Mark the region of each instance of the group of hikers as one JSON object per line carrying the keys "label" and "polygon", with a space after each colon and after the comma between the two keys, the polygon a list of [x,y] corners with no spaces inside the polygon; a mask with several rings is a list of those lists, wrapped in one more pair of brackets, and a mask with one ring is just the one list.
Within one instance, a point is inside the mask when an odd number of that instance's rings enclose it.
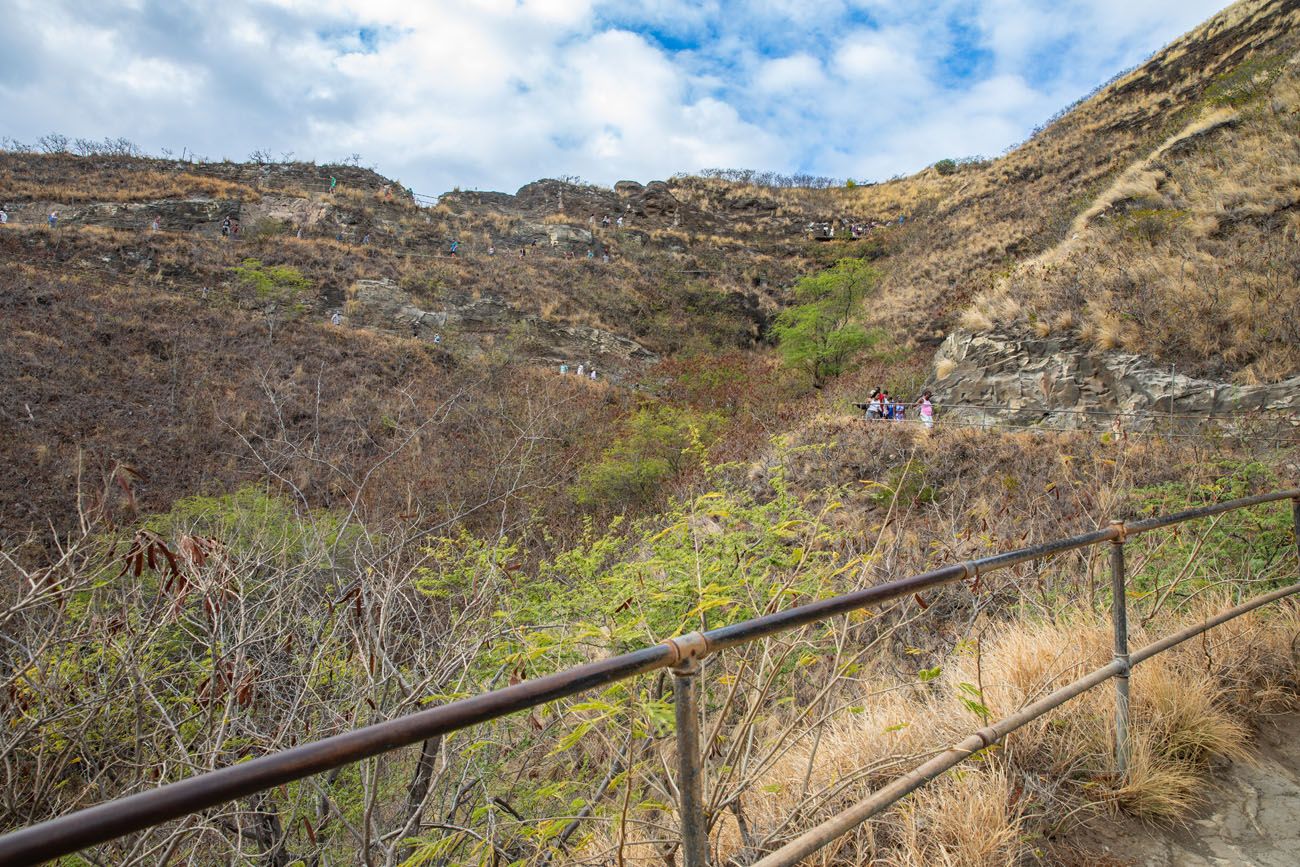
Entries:
{"label": "group of hikers", "polygon": [[890,225],[904,225],[905,217],[901,215],[895,220],[868,220],[864,223],[851,221],[845,218],[837,218],[824,223],[810,222],[806,224],[806,233],[814,239],[819,238],[828,239],[836,237],[838,223],[838,231],[847,233],[855,240],[869,235],[873,230]]}
{"label": "group of hikers", "polygon": [[[902,421],[906,419],[908,407],[903,401],[891,397],[883,387],[877,387],[872,393],[867,403],[855,405],[865,411],[866,420]],[[933,392],[927,388],[911,406],[916,409],[923,425],[928,429],[932,428],[934,419]]]}
{"label": "group of hikers", "polygon": [[[593,381],[597,379],[597,372],[593,365],[589,368],[584,363],[579,363],[576,369],[576,373],[579,378],[588,378]],[[570,370],[570,366],[566,363],[561,363],[559,367],[559,371],[561,375],[567,375]]]}

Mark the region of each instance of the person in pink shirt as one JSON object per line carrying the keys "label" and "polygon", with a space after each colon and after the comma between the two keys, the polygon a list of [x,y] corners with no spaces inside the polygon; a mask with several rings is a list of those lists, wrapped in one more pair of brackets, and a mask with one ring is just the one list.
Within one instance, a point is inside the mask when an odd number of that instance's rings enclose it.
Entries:
{"label": "person in pink shirt", "polygon": [[919,414],[922,422],[926,429],[932,429],[934,418],[934,410],[931,400],[933,391],[926,389],[923,394],[916,404],[919,408]]}

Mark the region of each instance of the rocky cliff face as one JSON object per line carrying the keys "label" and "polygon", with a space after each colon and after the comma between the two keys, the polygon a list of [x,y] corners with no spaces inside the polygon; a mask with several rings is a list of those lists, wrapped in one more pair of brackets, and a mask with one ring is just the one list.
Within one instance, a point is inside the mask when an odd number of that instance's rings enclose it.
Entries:
{"label": "rocky cliff face", "polygon": [[1176,416],[1238,415],[1255,412],[1292,412],[1300,410],[1300,377],[1265,386],[1243,386],[1192,378],[1155,366],[1145,357],[1114,351],[1096,351],[1064,338],[1040,338],[997,332],[974,334],[958,330],[949,335],[936,354],[934,389],[937,401],[948,413],[972,420],[1020,424],[1049,424],[1054,427],[1110,427],[1114,413],[1132,413],[1126,424],[1139,428],[1170,412]]}
{"label": "rocky cliff face", "polygon": [[477,338],[463,348],[472,351],[480,350],[496,340],[515,339],[534,361],[556,364],[565,363],[595,365],[606,375],[616,379],[632,367],[656,361],[656,356],[634,341],[616,334],[588,326],[555,322],[521,312],[500,299],[488,296],[449,299],[432,309],[420,308],[408,294],[390,280],[359,280],[348,289],[347,312],[352,322],[429,339],[448,330]]}

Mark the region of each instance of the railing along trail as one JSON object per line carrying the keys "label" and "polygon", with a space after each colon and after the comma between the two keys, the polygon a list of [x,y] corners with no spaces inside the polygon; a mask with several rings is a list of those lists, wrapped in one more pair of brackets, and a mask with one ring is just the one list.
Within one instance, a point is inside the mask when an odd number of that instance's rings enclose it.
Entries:
{"label": "railing along trail", "polygon": [[994,722],[755,862],[755,867],[791,865],[843,835],[945,771],[1075,697],[1112,679],[1116,682],[1116,770],[1123,775],[1127,770],[1130,745],[1128,734],[1129,676],[1133,666],[1245,613],[1300,592],[1300,582],[1254,597],[1204,622],[1130,652],[1128,644],[1125,544],[1130,536],[1232,511],[1290,499],[1300,556],[1300,492],[1300,488],[1243,498],[1134,522],[1113,522],[1105,529],[956,564],[712,630],[680,636],[655,645],[289,749],[84,809],[0,837],[0,865],[36,864],[296,780],[654,670],[669,669],[674,679],[681,848],[687,867],[709,865],[709,817],[705,815],[704,777],[700,743],[700,661],[709,655],[898,598],[1072,550],[1108,544],[1112,584],[1114,660],[999,721]]}

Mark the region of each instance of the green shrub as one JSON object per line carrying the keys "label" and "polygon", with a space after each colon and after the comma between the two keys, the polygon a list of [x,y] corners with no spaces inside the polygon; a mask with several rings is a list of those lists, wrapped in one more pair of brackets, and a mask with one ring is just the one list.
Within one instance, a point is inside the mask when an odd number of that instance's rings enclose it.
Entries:
{"label": "green shrub", "polygon": [[653,405],[640,409],[627,420],[624,431],[597,461],[585,467],[574,490],[575,500],[584,505],[601,504],[615,511],[631,505],[645,505],[655,501],[663,484],[689,466],[701,464],[702,452],[715,442],[722,428],[723,420],[721,414],[665,405]]}

